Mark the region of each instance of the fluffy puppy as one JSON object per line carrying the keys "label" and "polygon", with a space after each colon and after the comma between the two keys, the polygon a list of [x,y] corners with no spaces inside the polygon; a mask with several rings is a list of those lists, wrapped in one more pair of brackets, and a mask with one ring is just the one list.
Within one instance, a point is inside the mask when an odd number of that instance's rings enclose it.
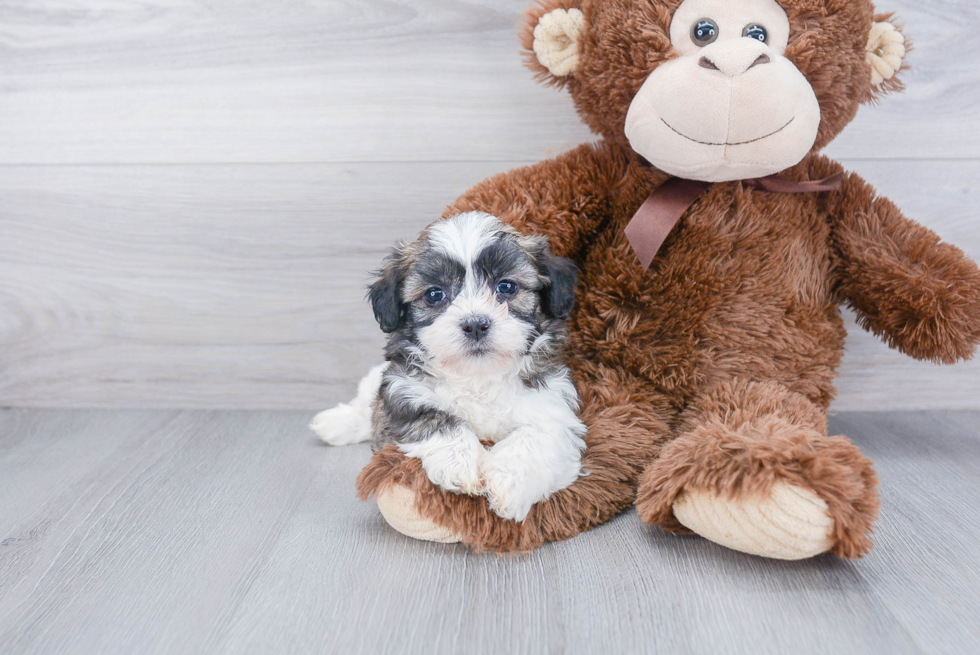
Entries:
{"label": "fluffy puppy", "polygon": [[565,320],[572,309],[576,272],[571,261],[553,255],[543,237],[526,237],[491,215],[473,211],[431,224],[415,242],[395,248],[368,293],[382,331],[391,334],[385,351],[387,362],[373,369],[361,383],[355,400],[318,414],[311,425],[325,442],[338,445],[373,439],[375,449],[395,443],[406,455],[419,458],[431,482],[452,492],[486,496],[491,508],[504,519],[524,520],[531,506],[570,485],[580,474],[585,428],[576,415],[578,396],[562,357],[566,336]]}

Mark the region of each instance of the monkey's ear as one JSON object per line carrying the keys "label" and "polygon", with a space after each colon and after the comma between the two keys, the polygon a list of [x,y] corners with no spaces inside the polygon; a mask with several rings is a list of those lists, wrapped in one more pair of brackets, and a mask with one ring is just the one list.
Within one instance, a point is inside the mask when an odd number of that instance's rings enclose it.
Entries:
{"label": "monkey's ear", "polygon": [[405,257],[400,250],[394,249],[389,256],[385,258],[382,268],[375,274],[379,277],[369,288],[368,296],[372,305],[374,314],[383,332],[390,333],[396,330],[401,324],[404,312],[400,294],[402,284],[406,276]]}
{"label": "monkey's ear", "polygon": [[580,37],[585,24],[585,18],[583,12],[575,6],[576,0],[543,0],[542,4],[533,6],[527,10],[520,36],[525,52],[525,63],[538,74],[539,78],[560,85],[577,70],[580,50]]}
{"label": "monkey's ear", "polygon": [[866,50],[866,60],[871,66],[871,87],[876,96],[892,91],[899,91],[904,87],[895,74],[909,67],[903,63],[910,46],[898,25],[894,22],[892,13],[875,15]]}

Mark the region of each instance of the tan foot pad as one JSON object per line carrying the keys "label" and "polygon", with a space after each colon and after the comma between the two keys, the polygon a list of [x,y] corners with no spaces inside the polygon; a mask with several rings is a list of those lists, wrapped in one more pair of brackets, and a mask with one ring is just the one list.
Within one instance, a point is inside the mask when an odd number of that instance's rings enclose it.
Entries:
{"label": "tan foot pad", "polygon": [[442,543],[456,543],[461,541],[460,537],[447,528],[438,525],[431,520],[422,516],[415,508],[415,500],[413,492],[408,488],[402,485],[394,485],[388,489],[376,494],[376,502],[381,513],[392,528],[407,536],[420,540]]}
{"label": "tan foot pad", "polygon": [[830,535],[834,521],[827,515],[827,504],[810,490],[778,481],[773,488],[769,499],[728,499],[706,491],[684,492],[674,503],[673,512],[680,523],[709,540],[738,551],[776,559],[793,560],[808,558],[828,551],[833,545]]}

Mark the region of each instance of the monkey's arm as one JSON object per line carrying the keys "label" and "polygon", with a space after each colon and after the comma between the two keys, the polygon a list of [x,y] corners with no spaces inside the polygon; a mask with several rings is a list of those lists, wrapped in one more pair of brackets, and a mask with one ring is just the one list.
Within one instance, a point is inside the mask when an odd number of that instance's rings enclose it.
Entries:
{"label": "monkey's arm", "polygon": [[541,234],[549,237],[554,254],[573,257],[609,214],[609,196],[611,190],[623,176],[627,166],[625,158],[610,147],[600,143],[583,145],[552,159],[496,175],[481,182],[458,198],[444,213],[446,217],[466,211],[483,211],[497,216],[526,234]]}
{"label": "monkey's arm", "polygon": [[873,188],[856,174],[845,176],[841,189],[826,197],[832,228],[832,247],[836,256],[837,291],[845,302],[856,311],[860,324],[880,337],[889,345],[914,358],[945,363],[970,358],[980,340],[980,269],[958,248],[942,241],[934,232],[905,217],[889,199],[877,196]]}

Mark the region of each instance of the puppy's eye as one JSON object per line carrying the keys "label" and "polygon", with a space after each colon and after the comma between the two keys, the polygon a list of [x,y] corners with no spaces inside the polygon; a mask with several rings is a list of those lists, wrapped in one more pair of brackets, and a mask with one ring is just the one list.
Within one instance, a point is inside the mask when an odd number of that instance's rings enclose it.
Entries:
{"label": "puppy's eye", "polygon": [[425,291],[423,296],[427,304],[434,306],[445,300],[445,292],[441,289],[437,287],[431,287]]}
{"label": "puppy's eye", "polygon": [[496,288],[497,292],[503,295],[508,296],[513,295],[517,292],[518,288],[517,283],[510,280],[504,280],[499,282]]}
{"label": "puppy's eye", "polygon": [[766,44],[768,37],[767,30],[762,25],[756,24],[750,24],[743,29],[743,37],[747,37],[752,38]]}
{"label": "puppy's eye", "polygon": [[711,19],[703,19],[698,21],[692,26],[691,37],[694,43],[700,47],[705,46],[715,41],[718,37],[719,33],[719,29],[716,23]]}

